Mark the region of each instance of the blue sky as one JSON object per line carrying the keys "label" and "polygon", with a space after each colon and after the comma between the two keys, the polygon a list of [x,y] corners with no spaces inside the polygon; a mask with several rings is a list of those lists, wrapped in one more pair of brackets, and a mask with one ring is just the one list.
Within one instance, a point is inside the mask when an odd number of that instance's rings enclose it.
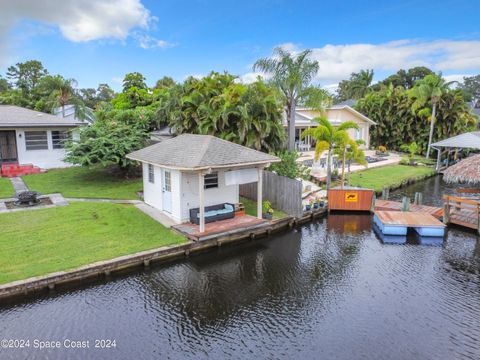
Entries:
{"label": "blue sky", "polygon": [[255,77],[251,68],[256,59],[270,55],[273,46],[283,45],[294,52],[308,47],[314,49],[313,56],[321,63],[317,82],[328,87],[362,68],[374,68],[377,81],[398,69],[418,65],[427,65],[453,78],[480,72],[480,31],[478,19],[480,0],[455,0],[377,1],[226,1],[82,0],[64,0],[60,2],[52,0],[37,1],[31,0],[2,0],[0,7],[0,74],[9,64],[30,59],[40,59],[51,73],[57,73],[77,79],[80,87],[96,87],[98,83],[105,82],[118,89],[125,72],[138,71],[145,75],[149,84],[166,74],[180,81],[189,75],[201,76],[212,70],[220,71],[227,70],[248,81]]}

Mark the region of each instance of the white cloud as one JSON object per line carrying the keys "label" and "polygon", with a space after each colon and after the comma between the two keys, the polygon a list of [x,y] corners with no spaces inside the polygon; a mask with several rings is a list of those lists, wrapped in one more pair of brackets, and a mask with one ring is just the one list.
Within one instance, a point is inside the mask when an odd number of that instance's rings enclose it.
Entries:
{"label": "white cloud", "polygon": [[176,46],[176,44],[171,43],[164,40],[157,39],[149,35],[139,33],[141,34],[135,34],[134,36],[138,41],[140,47],[144,49],[159,48],[163,49],[170,48]]}
{"label": "white cloud", "polygon": [[245,84],[249,84],[255,82],[259,76],[264,79],[269,78],[263,74],[259,72],[249,72],[245,74],[240,76],[239,79],[240,82]]}
{"label": "white cloud", "polygon": [[130,34],[132,29],[141,29],[148,30],[151,22],[156,20],[143,5],[140,0],[55,0],[2,0],[0,15],[0,59],[8,56],[7,37],[8,31],[19,21],[25,19],[31,20],[57,27],[65,38],[74,42],[83,42],[100,39],[114,39],[125,40]]}
{"label": "white cloud", "polygon": [[[335,45],[328,44],[320,48],[312,48],[312,58],[318,61],[320,67],[317,79],[323,83],[334,83],[349,77],[352,72],[357,72],[362,69],[373,69],[378,72],[395,72],[402,68],[406,69],[416,66],[426,66],[436,71],[450,72],[471,71],[480,71],[480,40],[466,40],[462,41],[446,40],[427,41],[409,40],[399,40],[378,44],[357,44]],[[285,49],[295,53],[304,49],[291,43],[279,45]]]}

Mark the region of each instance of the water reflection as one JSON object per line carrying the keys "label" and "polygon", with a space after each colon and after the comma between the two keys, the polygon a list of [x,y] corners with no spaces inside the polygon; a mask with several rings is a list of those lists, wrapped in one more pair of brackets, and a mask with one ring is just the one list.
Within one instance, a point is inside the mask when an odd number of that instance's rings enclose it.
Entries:
{"label": "water reflection", "polygon": [[232,247],[227,247],[103,284],[99,284],[20,304],[0,307],[0,337],[19,338],[115,338],[119,346],[112,350],[75,351],[51,350],[40,353],[27,350],[0,350],[0,359],[44,358],[55,359],[80,359],[91,358],[114,359],[150,359],[154,358],[197,359],[253,358],[398,359],[477,359],[480,352],[480,250],[476,236],[456,229],[449,230],[442,246],[420,246],[413,239],[401,246],[382,245],[373,232],[371,216],[362,214],[333,214],[328,217],[285,234]]}

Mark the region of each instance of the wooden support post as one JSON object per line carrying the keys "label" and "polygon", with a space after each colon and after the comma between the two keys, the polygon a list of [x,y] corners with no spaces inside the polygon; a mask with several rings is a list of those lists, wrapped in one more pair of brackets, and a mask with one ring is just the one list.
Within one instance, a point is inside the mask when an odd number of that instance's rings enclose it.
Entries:
{"label": "wooden support post", "polygon": [[450,221],[450,211],[449,200],[447,197],[444,201],[443,214],[443,220],[444,224],[448,225]]}
{"label": "wooden support post", "polygon": [[437,151],[437,159],[436,170],[437,172],[440,171],[441,165],[441,152],[442,154],[441,148],[438,148]]}
{"label": "wooden support post", "polygon": [[387,188],[383,188],[382,191],[382,199],[384,200],[388,200],[389,196],[389,190],[391,189]]}
{"label": "wooden support post", "polygon": [[203,233],[205,230],[205,209],[204,188],[204,176],[201,170],[198,174],[199,190],[199,210],[200,208],[199,217],[199,223],[200,233]]}
{"label": "wooden support post", "polygon": [[371,208],[370,206],[370,211],[372,214],[375,210],[376,196],[375,192],[372,197]]}
{"label": "wooden support post", "polygon": [[419,192],[416,192],[415,195],[414,200],[414,204],[417,205],[422,205],[423,201],[423,194]]}
{"label": "wooden support post", "polygon": [[410,203],[410,199],[407,197],[403,197],[402,200],[401,211],[407,212],[408,210],[409,212]]}
{"label": "wooden support post", "polygon": [[262,219],[262,215],[263,189],[263,169],[264,168],[260,167],[257,169],[258,173],[257,193],[257,215],[258,219]]}

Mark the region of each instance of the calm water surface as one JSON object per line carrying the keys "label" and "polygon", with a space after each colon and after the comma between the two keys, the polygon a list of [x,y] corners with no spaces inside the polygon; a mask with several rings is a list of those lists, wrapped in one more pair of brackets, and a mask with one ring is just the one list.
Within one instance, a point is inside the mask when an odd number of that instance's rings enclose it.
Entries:
{"label": "calm water surface", "polygon": [[[117,348],[108,350],[0,350],[0,359],[91,359],[202,359],[250,358],[315,359],[480,359],[480,244],[474,234],[455,229],[449,230],[444,243],[437,246],[422,246],[415,237],[410,238],[407,245],[385,245],[371,231],[371,217],[367,215],[336,215],[277,237],[226,248],[112,281],[15,305],[0,306],[0,338],[55,340],[72,339],[116,339]],[[429,188],[426,202],[437,203],[441,193],[434,185],[441,186],[440,179],[433,179],[399,192],[397,196]]]}

